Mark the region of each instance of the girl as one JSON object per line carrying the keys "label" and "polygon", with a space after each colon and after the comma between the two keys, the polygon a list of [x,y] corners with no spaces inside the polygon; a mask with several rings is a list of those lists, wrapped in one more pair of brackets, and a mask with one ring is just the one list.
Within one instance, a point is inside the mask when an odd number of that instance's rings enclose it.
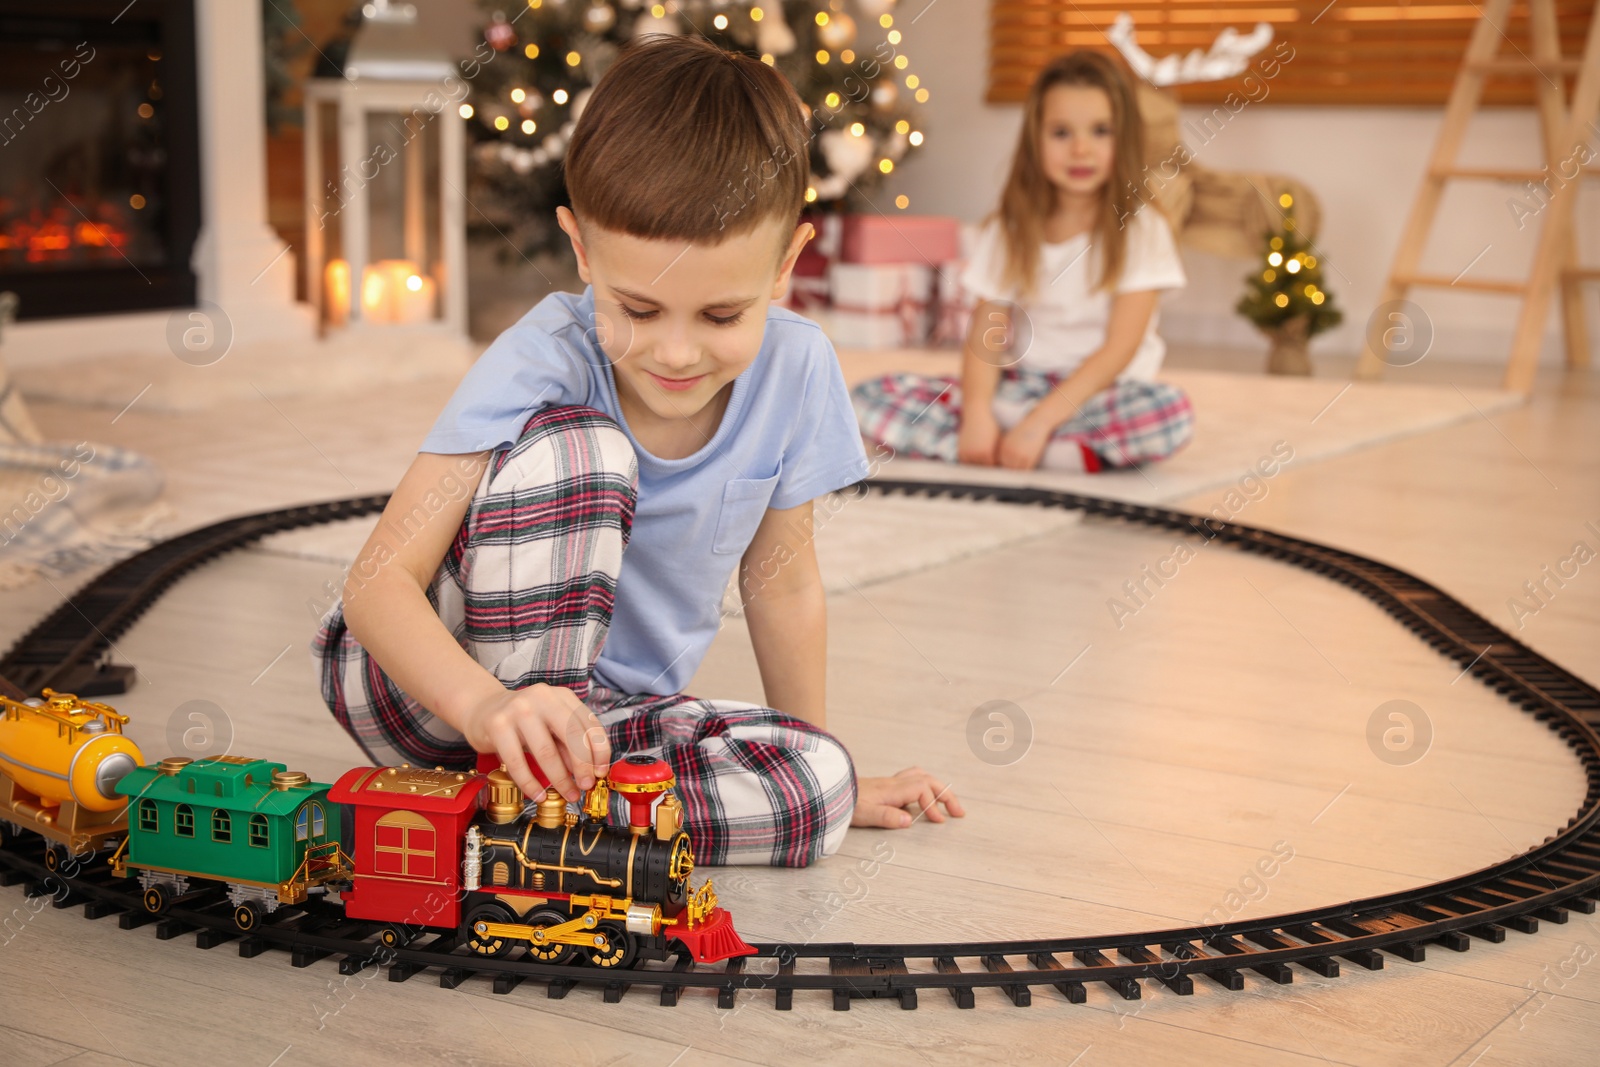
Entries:
{"label": "girl", "polygon": [[1096,52],[1078,51],[1056,59],[1039,74],[1026,101],[1023,127],[998,209],[985,220],[960,281],[978,300],[965,346],[960,377],[897,373],[859,384],[851,395],[865,440],[906,455],[1020,469],[1045,468],[1094,472],[1162,460],[1189,441],[1194,417],[1187,395],[1174,386],[1153,381],[1166,349],[1156,332],[1158,292],[1186,284],[1168,223],[1152,206],[1139,207],[1135,194],[1143,169],[1143,129],[1133,92],[1111,60]]}

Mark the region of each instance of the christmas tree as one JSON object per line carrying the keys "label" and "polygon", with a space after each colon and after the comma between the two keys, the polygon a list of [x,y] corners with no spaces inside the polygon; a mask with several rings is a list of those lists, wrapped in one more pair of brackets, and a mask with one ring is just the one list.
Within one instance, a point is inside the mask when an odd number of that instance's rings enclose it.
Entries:
{"label": "christmas tree", "polygon": [[1307,337],[1337,326],[1343,315],[1334,305],[1331,294],[1324,289],[1322,267],[1309,242],[1300,233],[1295,224],[1292,197],[1284,193],[1279,201],[1285,209],[1282,229],[1266,234],[1266,245],[1260,269],[1245,277],[1249,288],[1235,309],[1265,331],[1301,316],[1307,317]]}
{"label": "christmas tree", "polygon": [[1282,228],[1267,234],[1262,266],[1244,279],[1249,287],[1236,306],[1237,311],[1251,321],[1273,341],[1267,369],[1274,373],[1309,374],[1311,367],[1305,350],[1310,337],[1338,325],[1343,315],[1334,305],[1332,295],[1323,288],[1323,273],[1319,258],[1296,226],[1291,195],[1284,193],[1278,198],[1284,212]]}
{"label": "christmas tree", "polygon": [[[914,106],[927,101],[929,93],[909,67],[894,17],[895,0],[669,0],[653,3],[636,0],[485,0],[485,39],[498,54],[482,67],[463,110],[472,132],[472,194],[477,224],[502,233],[525,257],[565,246],[553,210],[568,203],[561,164],[573,127],[590,91],[628,40],[649,33],[699,33],[724,49],[757,57],[785,74],[809,110],[811,141],[808,201],[820,210],[888,208],[876,202],[874,190],[924,139],[914,120]],[[903,195],[893,205],[904,210],[909,204]]]}

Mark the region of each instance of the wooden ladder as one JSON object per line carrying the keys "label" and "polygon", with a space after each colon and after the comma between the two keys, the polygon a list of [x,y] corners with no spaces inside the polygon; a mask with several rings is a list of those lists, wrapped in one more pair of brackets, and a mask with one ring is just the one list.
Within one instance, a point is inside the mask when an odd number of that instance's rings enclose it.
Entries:
{"label": "wooden ladder", "polygon": [[[1380,306],[1403,300],[1411,286],[1464,289],[1520,296],[1522,301],[1503,384],[1507,390],[1528,393],[1534,380],[1549,301],[1559,281],[1561,287],[1566,364],[1571,369],[1589,364],[1588,339],[1582,300],[1582,282],[1600,278],[1600,269],[1579,267],[1573,220],[1577,189],[1583,179],[1600,177],[1600,166],[1581,166],[1600,106],[1600,0],[1595,4],[1582,57],[1562,57],[1553,0],[1527,0],[1533,49],[1531,58],[1513,45],[1511,55],[1499,56],[1511,0],[1487,0],[1471,38],[1449,99],[1427,171],[1408,215]],[[1454,277],[1419,273],[1419,263],[1443,196],[1446,181],[1453,179],[1549,183],[1550,195],[1534,218],[1540,227],[1533,262],[1527,281]],[[1460,166],[1456,158],[1489,75],[1530,76],[1536,85],[1545,167],[1541,170]],[[1368,379],[1380,376],[1386,361],[1366,341],[1355,376]],[[1577,75],[1569,110],[1563,87],[1566,75]]]}

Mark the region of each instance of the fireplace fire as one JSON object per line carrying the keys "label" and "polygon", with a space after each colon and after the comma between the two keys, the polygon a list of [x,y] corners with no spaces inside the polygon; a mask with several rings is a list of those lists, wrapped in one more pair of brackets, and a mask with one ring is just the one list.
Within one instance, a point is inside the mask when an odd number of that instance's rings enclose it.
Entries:
{"label": "fireplace fire", "polygon": [[112,0],[59,0],[48,5],[0,0],[0,290],[14,290],[20,298],[19,319],[32,319],[193,305],[197,284],[189,263],[199,225],[199,167],[195,83],[194,16],[192,0],[146,0],[134,6]]}
{"label": "fireplace fire", "polygon": [[90,205],[87,210],[69,198],[56,204],[47,218],[37,211],[26,218],[6,218],[0,229],[0,268],[15,269],[22,267],[116,263],[119,256],[127,255],[130,231],[110,218],[115,212],[104,202]]}

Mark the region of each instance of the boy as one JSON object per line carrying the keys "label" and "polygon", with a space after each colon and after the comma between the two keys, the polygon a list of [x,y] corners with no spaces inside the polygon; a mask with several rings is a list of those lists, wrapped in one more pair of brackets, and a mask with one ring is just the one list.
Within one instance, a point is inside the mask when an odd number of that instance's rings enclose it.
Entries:
{"label": "boy", "polygon": [[[772,68],[693,37],[648,39],[626,49],[596,87],[573,131],[565,167],[573,207],[557,209],[587,290],[549,295],[487,350],[463,380],[394,493],[313,644],[329,708],[375,761],[471,768],[477,753],[494,753],[528,796],[542,796],[524,749],[570,801],[607,769],[614,753],[657,753],[671,766],[701,862],[803,865],[837,850],[849,825],[909,826],[913,804],[933,822],[964,811],[942,783],[919,769],[857,782],[848,752],[824,728],[825,601],[811,541],[811,500],[864,478],[868,467],[834,350],[814,323],[768,304],[782,293],[811,226],[798,223],[808,171],[805,121],[798,96]],[[681,694],[719,628],[721,594],[735,563],[768,707]]]}

